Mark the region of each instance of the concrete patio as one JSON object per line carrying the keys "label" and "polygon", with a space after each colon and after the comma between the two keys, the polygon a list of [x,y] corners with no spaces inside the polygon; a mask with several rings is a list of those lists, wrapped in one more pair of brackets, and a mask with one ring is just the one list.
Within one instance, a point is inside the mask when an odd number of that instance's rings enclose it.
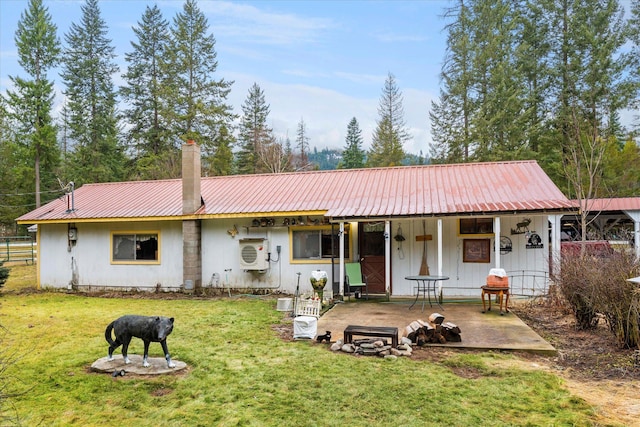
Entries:
{"label": "concrete patio", "polygon": [[460,301],[445,302],[442,308],[435,304],[431,306],[427,303],[422,311],[421,303],[417,303],[413,308],[409,308],[412,302],[408,300],[376,301],[363,301],[339,303],[322,315],[318,321],[317,330],[319,335],[327,331],[332,331],[332,342],[342,338],[344,329],[349,325],[378,326],[398,327],[399,338],[404,335],[405,327],[411,322],[419,319],[427,321],[431,313],[437,312],[445,316],[445,322],[450,322],[460,326],[462,341],[457,343],[433,344],[428,345],[455,348],[489,350],[520,351],[554,355],[557,350],[547,342],[510,311],[501,317],[498,307],[494,304],[492,310],[483,314],[481,300],[458,302]]}

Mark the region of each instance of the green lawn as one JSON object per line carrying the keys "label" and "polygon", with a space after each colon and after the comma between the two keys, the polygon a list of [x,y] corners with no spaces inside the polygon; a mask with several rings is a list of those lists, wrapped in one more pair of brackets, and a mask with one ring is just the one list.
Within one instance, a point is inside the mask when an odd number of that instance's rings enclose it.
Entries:
{"label": "green lawn", "polygon": [[[3,328],[0,356],[0,395],[16,392],[20,395],[2,401],[0,426],[19,421],[22,425],[221,426],[366,426],[370,425],[417,426],[527,425],[536,426],[563,425],[592,425],[593,415],[589,406],[566,391],[558,377],[546,372],[492,369],[492,360],[514,356],[490,353],[460,354],[437,364],[403,357],[395,361],[333,353],[326,346],[307,342],[287,342],[280,340],[271,325],[292,321],[275,310],[276,299],[161,300],[137,298],[120,299],[87,297],[63,293],[17,292],[17,282],[26,287],[31,267],[12,267],[12,274],[0,297],[0,324]],[[185,374],[157,377],[117,377],[89,372],[90,364],[108,353],[103,330],[111,320],[127,313],[175,317],[175,329],[167,341],[173,358],[188,363],[189,369]],[[453,374],[452,367],[469,365],[482,373],[478,378],[466,379]],[[142,354],[142,342],[135,338],[129,350],[131,354]],[[150,356],[162,356],[160,345],[152,342]]]}

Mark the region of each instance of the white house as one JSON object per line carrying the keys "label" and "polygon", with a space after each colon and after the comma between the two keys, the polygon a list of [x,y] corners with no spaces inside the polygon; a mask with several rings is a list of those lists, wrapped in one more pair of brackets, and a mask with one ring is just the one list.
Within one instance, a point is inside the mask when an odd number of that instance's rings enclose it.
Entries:
{"label": "white house", "polygon": [[38,283],[42,288],[173,290],[214,286],[248,290],[263,289],[293,293],[300,273],[300,289],[310,289],[308,277],[313,270],[326,270],[330,279],[325,293],[343,294],[344,262],[360,262],[368,280],[370,293],[394,296],[414,295],[414,284],[404,278],[428,268],[429,273],[450,277],[443,285],[443,295],[478,295],[490,268],[548,272],[553,253],[560,247],[561,216],[572,211],[572,204],[534,161],[521,161],[323,171],[200,178],[200,149],[194,142],[183,145],[183,179],[88,184],[17,219],[20,224],[38,224]]}

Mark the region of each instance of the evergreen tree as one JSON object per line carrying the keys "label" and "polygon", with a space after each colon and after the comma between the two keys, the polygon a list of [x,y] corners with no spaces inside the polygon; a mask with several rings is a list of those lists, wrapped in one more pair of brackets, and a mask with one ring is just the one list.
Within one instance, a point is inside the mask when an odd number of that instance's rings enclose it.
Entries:
{"label": "evergreen tree", "polygon": [[310,168],[309,155],[309,143],[310,139],[307,133],[306,125],[302,117],[298,124],[296,134],[296,148],[298,149],[298,153],[296,164],[296,170],[306,170]]}
{"label": "evergreen tree", "polygon": [[129,125],[127,136],[131,150],[136,155],[134,159],[138,177],[144,179],[174,178],[180,176],[180,156],[176,141],[172,140],[163,113],[162,105],[170,105],[171,100],[163,98],[163,86],[170,83],[167,79],[165,67],[161,66],[170,38],[168,22],[164,19],[158,6],[154,5],[151,9],[148,5],[137,27],[133,28],[137,41],[131,43],[133,50],[124,55],[129,67],[123,77],[125,85],[120,88],[120,93],[126,104],[123,114]]}
{"label": "evergreen tree", "polygon": [[568,194],[584,203],[598,194],[598,183],[603,173],[604,164],[601,159],[611,143],[615,143],[616,115],[618,111],[629,106],[633,95],[632,86],[628,79],[629,65],[626,58],[620,54],[622,46],[626,43],[628,34],[623,19],[623,11],[617,0],[581,2],[564,0],[556,12],[562,30],[554,41],[554,65],[559,71],[556,88],[559,107],[556,111],[556,126],[562,136],[559,151],[562,155],[563,163],[562,178],[566,179]]}
{"label": "evergreen tree", "polygon": [[39,207],[41,203],[41,187],[50,189],[56,184],[55,175],[60,159],[60,153],[57,145],[56,132],[51,113],[54,94],[53,83],[47,79],[47,72],[59,63],[61,50],[56,27],[46,7],[42,5],[42,0],[30,0],[28,9],[21,14],[15,37],[15,41],[18,53],[18,61],[30,78],[11,77],[17,92],[8,92],[9,101],[16,120],[19,124],[17,143],[24,148],[19,151],[27,157],[22,160],[32,166],[32,176],[36,179],[29,191],[35,193],[35,206]]}
{"label": "evergreen tree", "polygon": [[506,160],[530,157],[527,148],[523,130],[526,122],[527,113],[524,109],[522,72],[515,58],[515,52],[518,47],[517,40],[515,36],[517,20],[512,1],[504,0],[479,0],[474,3],[472,10],[474,27],[472,33],[476,50],[473,60],[474,91],[477,95],[476,111],[471,120],[472,137],[477,143],[473,156],[474,160],[481,161]]}
{"label": "evergreen tree", "polygon": [[534,155],[539,159],[548,151],[546,147],[552,138],[547,136],[552,105],[551,100],[552,79],[553,71],[549,64],[551,49],[551,36],[555,29],[549,12],[555,0],[524,0],[514,5],[518,25],[516,29],[518,42],[515,52],[515,60],[523,81],[523,111],[527,113],[524,124],[525,139]]}
{"label": "evergreen tree", "polygon": [[269,151],[268,146],[273,143],[273,131],[267,124],[268,117],[270,110],[269,104],[266,103],[264,93],[258,84],[254,83],[250,89],[242,107],[243,113],[239,127],[239,143],[240,147],[237,157],[237,172],[240,174],[251,174],[265,171],[260,166],[260,157],[259,153]]}
{"label": "evergreen tree", "polygon": [[13,194],[18,193],[29,192],[28,188],[23,187],[26,182],[31,183],[32,174],[28,175],[29,181],[24,181],[22,174],[25,168],[24,163],[16,159],[16,154],[21,151],[20,147],[15,143],[16,139],[15,130],[16,126],[13,117],[9,112],[7,103],[4,97],[0,96],[0,160],[0,194],[2,194],[0,205],[0,225],[9,226],[16,223],[14,219],[34,206],[23,196]]}
{"label": "evergreen tree", "polygon": [[169,104],[164,106],[167,110],[163,113],[168,120],[167,127],[173,130],[174,140],[185,140],[192,139],[199,143],[205,155],[213,155],[213,142],[223,126],[230,127],[233,119],[232,108],[225,103],[233,82],[215,78],[218,63],[214,35],[208,32],[209,26],[208,21],[194,0],[186,0],[182,11],[174,19],[171,28],[171,40],[168,45],[165,65],[167,72],[164,99],[170,100]]}
{"label": "evergreen tree", "polygon": [[445,18],[453,20],[444,27],[448,31],[446,52],[441,73],[441,89],[438,101],[432,101],[430,114],[431,128],[434,142],[430,149],[430,157],[434,163],[451,163],[466,162],[470,160],[470,156],[474,149],[471,124],[471,120],[476,108],[472,89],[473,81],[473,62],[475,51],[472,45],[471,32],[472,25],[469,7],[462,0],[458,0],[457,5],[445,10]]}
{"label": "evergreen tree", "polygon": [[394,75],[389,73],[385,82],[378,109],[379,118],[377,123],[377,127],[374,132],[372,145],[368,155],[367,164],[372,167],[385,166],[395,166],[400,165],[402,160],[405,156],[403,147],[405,142],[411,138],[404,121],[404,111],[402,94],[397,86]]}
{"label": "evergreen tree", "polygon": [[[628,38],[618,0],[574,0],[522,0],[508,2],[504,0],[458,0],[445,16],[453,21],[446,26],[448,32],[447,51],[441,76],[442,87],[439,99],[433,103],[430,114],[434,144],[431,148],[431,156],[434,162],[536,158],[544,169],[561,188],[567,188],[569,168],[575,173],[577,165],[568,166],[575,158],[576,150],[592,149],[599,152],[613,142],[620,148],[625,132],[619,124],[619,110],[629,107],[633,97],[637,98],[637,81],[630,81],[639,68],[631,65],[623,47]],[[602,167],[604,163],[597,163],[593,166]]]}
{"label": "evergreen tree", "polygon": [[362,133],[357,120],[354,116],[347,126],[346,145],[343,154],[343,158],[340,167],[347,169],[360,168],[364,167],[365,159],[365,153],[362,148],[363,142]]}
{"label": "evergreen tree", "polygon": [[[630,60],[630,69],[632,73],[633,83],[633,88],[635,91],[635,100],[634,105],[637,111],[640,106],[640,0],[632,0],[631,5],[631,16],[629,20],[629,32],[632,45],[631,52],[629,56]],[[634,125],[636,138],[640,133],[640,115],[635,116],[636,121]]]}
{"label": "evergreen tree", "polygon": [[82,14],[80,23],[72,23],[69,31],[65,36],[67,47],[64,53],[62,77],[66,88],[64,93],[67,97],[69,117],[69,137],[73,145],[73,150],[68,163],[70,179],[76,183],[119,181],[125,177],[125,155],[118,138],[116,110],[116,96],[111,76],[119,70],[114,61],[115,55],[111,40],[107,38],[107,28],[100,11],[97,0],[87,0],[81,8]]}
{"label": "evergreen tree", "polygon": [[203,168],[206,176],[222,176],[231,175],[233,172],[233,143],[234,139],[227,127],[223,125],[220,129],[219,134],[214,139],[214,154],[206,159],[206,167]]}
{"label": "evergreen tree", "polygon": [[333,170],[341,168],[342,156],[342,150],[338,149],[333,149],[325,148],[319,151],[314,147],[312,154],[310,154],[309,158],[310,162],[314,165],[314,169],[321,170]]}

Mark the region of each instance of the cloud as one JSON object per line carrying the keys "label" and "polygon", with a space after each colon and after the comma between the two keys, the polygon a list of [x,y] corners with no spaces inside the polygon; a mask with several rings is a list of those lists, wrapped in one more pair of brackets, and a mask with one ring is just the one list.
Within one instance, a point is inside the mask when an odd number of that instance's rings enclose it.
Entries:
{"label": "cloud", "polygon": [[428,37],[420,35],[408,35],[389,33],[378,33],[371,36],[382,42],[387,43],[410,42],[419,42],[417,43],[428,41],[429,39]]}
{"label": "cloud", "polygon": [[337,77],[356,83],[361,84],[363,83],[368,84],[374,84],[378,85],[382,88],[383,84],[387,77],[387,75],[377,75],[356,73],[340,72],[336,72],[333,74]]}
{"label": "cloud", "polygon": [[277,13],[265,11],[251,5],[217,1],[215,2],[199,2],[199,8],[206,13],[211,20],[214,33],[218,32],[223,33],[228,37],[255,44],[286,45],[314,42],[318,40],[318,34],[334,26],[330,19],[305,17],[289,13]]}

